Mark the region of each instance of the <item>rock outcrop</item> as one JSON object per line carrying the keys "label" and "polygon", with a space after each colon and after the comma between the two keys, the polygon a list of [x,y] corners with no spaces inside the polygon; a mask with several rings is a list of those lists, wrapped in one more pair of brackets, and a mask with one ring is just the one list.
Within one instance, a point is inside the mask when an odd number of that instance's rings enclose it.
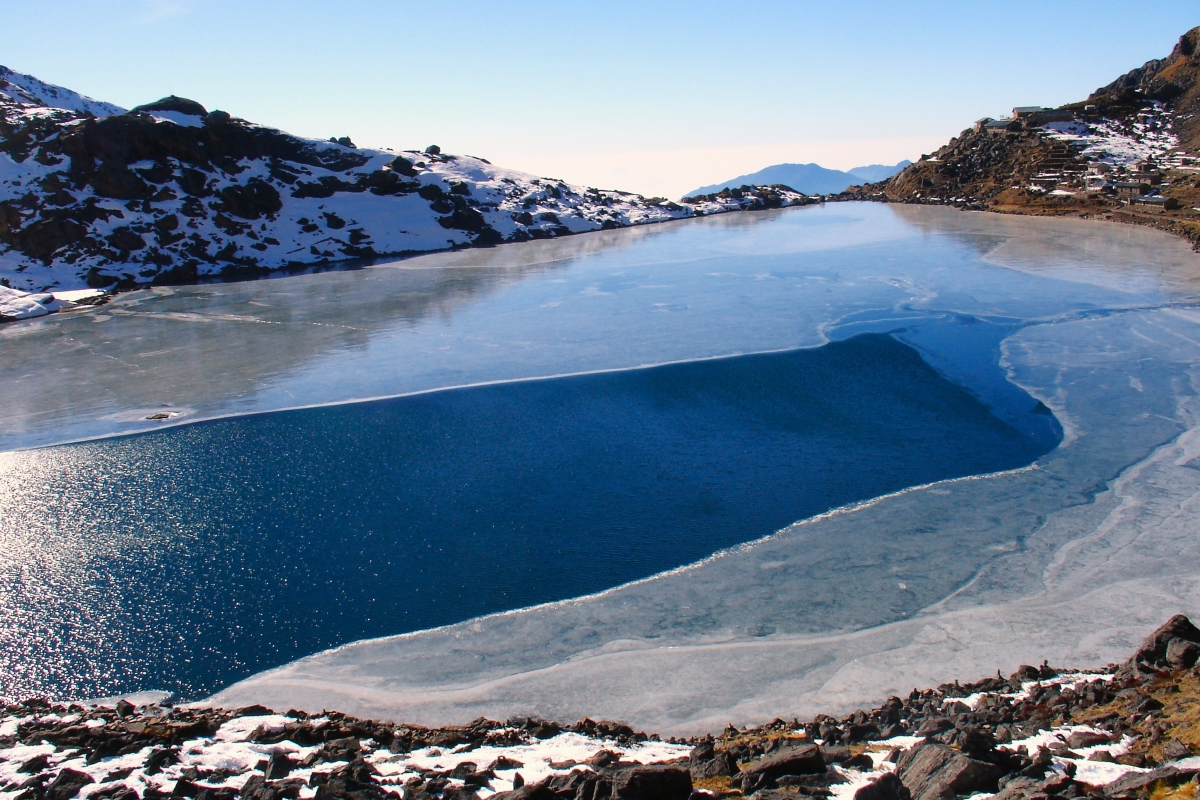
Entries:
{"label": "rock outcrop", "polygon": [[1147,638],[1123,668],[1122,673],[1154,673],[1194,667],[1200,657],[1200,632],[1185,615],[1176,615]]}
{"label": "rock outcrop", "polygon": [[982,792],[995,792],[1002,770],[994,764],[974,758],[941,744],[926,742],[913,747],[904,754],[897,766],[897,775],[900,781],[910,792],[913,800],[953,800],[956,796]]}

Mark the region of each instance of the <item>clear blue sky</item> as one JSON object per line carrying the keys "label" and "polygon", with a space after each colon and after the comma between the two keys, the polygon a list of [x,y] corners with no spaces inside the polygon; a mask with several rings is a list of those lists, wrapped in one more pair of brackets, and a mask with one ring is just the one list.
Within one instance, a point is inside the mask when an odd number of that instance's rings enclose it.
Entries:
{"label": "clear blue sky", "polygon": [[308,136],[350,135],[358,144],[413,149],[435,142],[447,151],[483,156],[498,164],[587,184],[669,196],[782,161],[819,163],[838,168],[918,157],[984,115],[998,116],[1014,105],[1073,102],[1147,59],[1166,56],[1181,33],[1200,23],[1197,0],[942,2],[706,2],[444,2],[108,0],[91,2],[0,0],[0,64],[127,107],[174,93],[251,120]]}

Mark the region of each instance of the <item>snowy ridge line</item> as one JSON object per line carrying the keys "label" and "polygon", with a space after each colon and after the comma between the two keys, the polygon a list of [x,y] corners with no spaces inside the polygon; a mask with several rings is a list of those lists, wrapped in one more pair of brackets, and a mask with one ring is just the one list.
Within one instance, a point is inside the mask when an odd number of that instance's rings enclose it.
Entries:
{"label": "snowy ridge line", "polygon": [[483,158],[442,154],[438,147],[402,151],[359,149],[348,138],[326,141],[300,138],[173,96],[127,111],[4,70],[25,82],[0,85],[0,285],[26,292],[194,283],[203,278],[241,279],[341,262],[534,240],[736,211],[783,208],[819,202],[784,186],[746,188],[680,203],[618,191],[585,187],[496,167]]}
{"label": "snowy ridge line", "polygon": [[30,108],[60,109],[89,114],[98,118],[125,113],[125,109],[113,104],[98,101],[65,88],[46,83],[31,75],[16,72],[0,65],[0,99],[6,99]]}

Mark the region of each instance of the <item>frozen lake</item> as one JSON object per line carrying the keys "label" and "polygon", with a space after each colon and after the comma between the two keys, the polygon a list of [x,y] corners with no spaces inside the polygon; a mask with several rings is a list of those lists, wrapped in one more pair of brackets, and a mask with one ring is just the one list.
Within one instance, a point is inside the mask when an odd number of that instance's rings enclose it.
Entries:
{"label": "frozen lake", "polygon": [[[1170,612],[1196,610],[1194,382],[1200,339],[1193,283],[1200,261],[1181,241],[1136,228],[862,203],[704,220],[427,257],[356,271],[126,294],[102,309],[0,328],[0,449],[0,658],[7,692],[169,688],[192,694],[349,639],[417,631],[324,651],[224,689],[218,701],[323,708],[430,723],[534,713],[556,718],[611,717],[671,733],[848,707],[932,681],[993,672],[1036,657],[1085,664],[1117,656]],[[414,590],[460,570],[458,601],[421,601]],[[464,517],[467,509],[510,528],[496,533]],[[156,434],[46,447],[166,426]],[[417,544],[444,550],[440,559],[412,560]],[[454,493],[445,484],[470,464],[470,478]],[[587,469],[567,462],[587,442]],[[694,497],[715,498],[709,517]],[[889,433],[864,443],[872,424]]]}

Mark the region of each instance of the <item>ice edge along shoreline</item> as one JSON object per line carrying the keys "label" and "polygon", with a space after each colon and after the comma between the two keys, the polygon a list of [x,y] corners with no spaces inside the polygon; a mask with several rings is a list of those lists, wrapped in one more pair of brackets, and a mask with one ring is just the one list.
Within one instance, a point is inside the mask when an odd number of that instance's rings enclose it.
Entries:
{"label": "ice edge along shoreline", "polygon": [[[0,457],[10,453],[29,452],[111,439],[136,436],[201,423],[252,417],[278,413],[363,404],[461,390],[628,372],[634,372],[670,366],[728,360],[737,358],[814,350],[840,340],[829,339],[830,333],[846,325],[841,319],[819,325],[815,331],[820,340],[812,344],[760,350],[734,352],[625,366],[455,384],[397,393],[293,405],[274,408],[193,416],[181,414],[176,418],[158,421],[144,419],[128,420],[127,425],[153,421],[153,425],[74,438],[0,449]],[[1180,304],[1164,303],[1118,309],[1103,309],[1116,313],[1151,310]],[[1055,317],[1043,320],[1026,320],[1020,327],[1055,322],[1068,317]],[[179,411],[180,407],[164,406],[158,410]],[[130,412],[111,412],[107,417]],[[1014,383],[1019,388],[1028,394],[1027,388]],[[1188,303],[1182,305],[1200,307],[1198,304]],[[930,365],[940,374],[935,365]]]}
{"label": "ice edge along shoreline", "polygon": [[[569,607],[603,598],[621,591],[665,578],[686,574],[721,559],[740,554],[796,530],[833,518],[866,510],[891,499],[935,488],[962,483],[988,480],[1039,471],[1040,467],[1036,461],[1023,467],[946,479],[910,487],[841,506],[791,523],[767,535],[719,550],[700,560],[592,593],[474,617],[451,624],[397,634],[365,638],[315,652],[273,668],[252,674],[206,698],[188,703],[189,707],[204,708],[213,706],[212,699],[235,685],[281,672],[314,657],[328,655],[366,644],[403,641],[437,631],[451,631],[473,625],[482,621],[514,618],[540,611]],[[815,635],[811,641],[817,642],[877,632],[910,620],[912,616],[857,630],[834,630]],[[716,645],[680,645],[671,647],[677,651],[711,647]],[[452,691],[466,686],[441,686],[429,692]],[[535,674],[558,665],[551,666],[516,674]],[[947,599],[943,598],[926,608],[931,608]]]}

